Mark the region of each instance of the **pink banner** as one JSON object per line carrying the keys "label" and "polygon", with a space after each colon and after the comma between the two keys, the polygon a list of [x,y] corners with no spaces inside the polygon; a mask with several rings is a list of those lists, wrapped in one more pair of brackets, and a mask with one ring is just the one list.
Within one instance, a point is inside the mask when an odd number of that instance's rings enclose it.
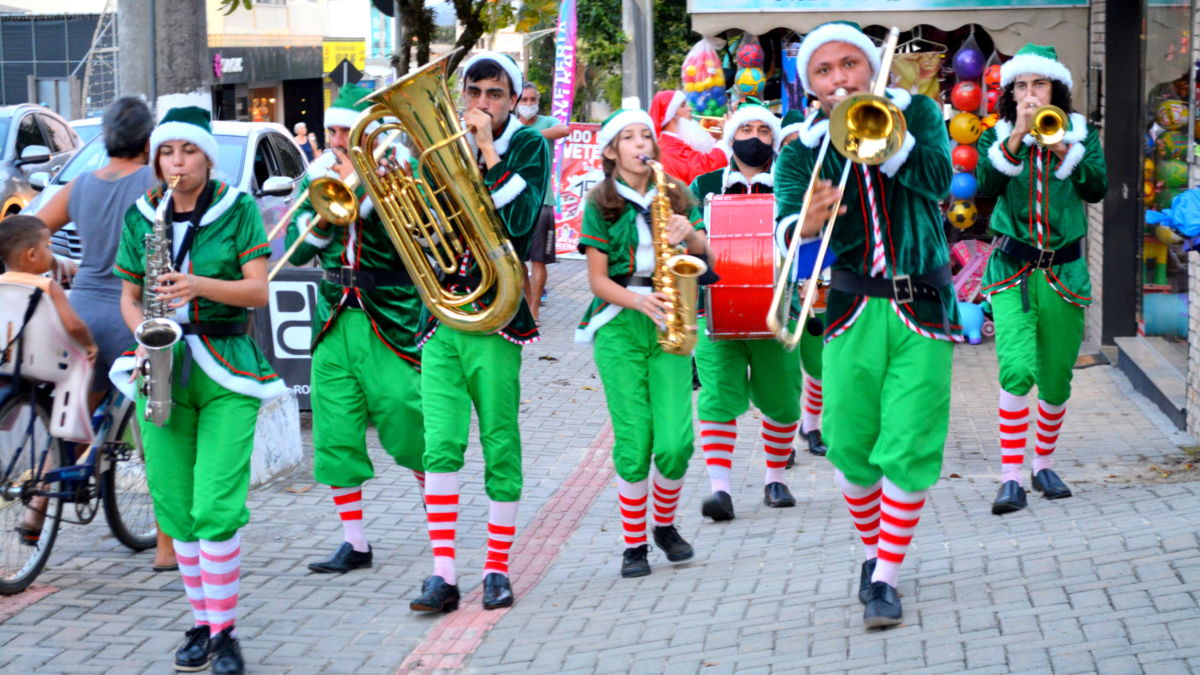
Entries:
{"label": "pink banner", "polygon": [[556,250],[559,255],[577,252],[582,223],[584,200],[592,187],[603,179],[601,154],[596,142],[596,136],[600,128],[600,124],[582,123],[570,123],[570,135],[561,140],[560,163],[557,184],[559,207],[556,211]]}

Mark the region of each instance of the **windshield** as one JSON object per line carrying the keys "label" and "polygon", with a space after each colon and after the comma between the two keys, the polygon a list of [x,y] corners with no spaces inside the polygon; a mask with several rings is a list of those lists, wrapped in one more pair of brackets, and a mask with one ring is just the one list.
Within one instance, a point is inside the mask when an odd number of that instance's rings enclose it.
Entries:
{"label": "windshield", "polygon": [[7,139],[7,135],[10,123],[10,117],[6,115],[4,116],[0,116],[0,150],[4,146],[2,145]]}
{"label": "windshield", "polygon": [[216,139],[218,144],[218,165],[214,173],[214,177],[235,186],[239,185],[242,171],[246,142],[246,137],[241,136],[217,135]]}
{"label": "windshield", "polygon": [[68,183],[81,174],[99,169],[109,161],[102,138],[98,137],[88,142],[80,149],[54,178],[54,184],[62,185]]}
{"label": "windshield", "polygon": [[72,126],[73,130],[77,133],[83,142],[88,142],[100,134],[102,127],[100,124],[84,124],[86,125]]}
{"label": "windshield", "polygon": [[[108,161],[102,136],[98,136],[87,143],[64,167],[54,178],[53,184],[64,185],[83,173],[96,170],[104,166]],[[218,146],[218,166],[213,176],[236,186],[240,179],[243,162],[243,155],[246,138],[239,136],[217,136]],[[8,121],[0,118],[0,138],[3,138],[3,131]]]}

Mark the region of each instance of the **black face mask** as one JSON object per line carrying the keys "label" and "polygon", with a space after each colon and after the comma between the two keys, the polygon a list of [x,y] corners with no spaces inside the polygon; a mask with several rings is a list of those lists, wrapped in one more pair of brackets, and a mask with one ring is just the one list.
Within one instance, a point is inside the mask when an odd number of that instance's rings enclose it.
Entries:
{"label": "black face mask", "polygon": [[773,146],[753,137],[747,139],[735,140],[732,144],[733,151],[737,159],[747,166],[756,168],[765,166],[773,158]]}

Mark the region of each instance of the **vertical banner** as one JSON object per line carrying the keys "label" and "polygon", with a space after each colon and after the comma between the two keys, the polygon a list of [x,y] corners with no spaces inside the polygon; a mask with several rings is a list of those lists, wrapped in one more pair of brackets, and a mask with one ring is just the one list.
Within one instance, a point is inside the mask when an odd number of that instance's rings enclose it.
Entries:
{"label": "vertical banner", "polygon": [[[570,124],[574,100],[576,61],[576,0],[563,0],[560,4],[555,47],[555,71],[552,95],[551,114],[561,124]],[[556,246],[559,251],[563,250],[564,236],[571,234],[562,230],[565,193],[560,186],[563,176],[564,148],[569,141],[570,137],[555,141],[551,187],[558,195],[555,208],[556,226]],[[574,233],[576,243],[578,239],[578,228]]]}
{"label": "vertical banner", "polygon": [[570,123],[570,135],[560,141],[561,150],[558,154],[561,163],[556,186],[559,196],[556,212],[556,251],[559,256],[576,254],[581,232],[584,200],[591,188],[603,179],[602,157],[596,139],[601,125],[586,123]]}

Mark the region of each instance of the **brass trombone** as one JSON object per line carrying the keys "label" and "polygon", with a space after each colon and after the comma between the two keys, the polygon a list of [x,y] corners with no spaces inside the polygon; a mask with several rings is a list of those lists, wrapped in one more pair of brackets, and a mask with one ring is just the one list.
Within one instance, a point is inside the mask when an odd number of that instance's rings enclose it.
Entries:
{"label": "brass trombone", "polygon": [[1067,114],[1060,108],[1053,105],[1043,105],[1036,109],[1033,115],[1030,132],[1036,142],[1043,147],[1057,144],[1065,137],[1067,121]]}

